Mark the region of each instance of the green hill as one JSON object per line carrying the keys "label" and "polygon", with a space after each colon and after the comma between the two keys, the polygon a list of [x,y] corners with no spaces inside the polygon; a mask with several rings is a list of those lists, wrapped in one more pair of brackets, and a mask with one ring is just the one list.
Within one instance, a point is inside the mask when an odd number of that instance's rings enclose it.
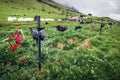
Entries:
{"label": "green hill", "polygon": [[[54,3],[50,0],[42,0],[41,2],[37,0],[0,0],[0,18],[7,18],[7,17],[12,15],[17,14],[21,17],[25,15],[28,17],[32,17],[36,15],[39,15],[43,17],[58,18],[64,18],[68,9],[59,4],[55,3]],[[69,12],[73,13],[73,12],[69,10]],[[74,13],[74,15],[76,14],[78,13]]]}
{"label": "green hill", "polygon": [[[65,18],[67,12],[71,13],[73,15],[86,15],[74,12],[70,10],[64,6],[53,2],[50,0],[0,0],[0,80],[119,80],[120,78],[120,25],[118,24],[114,24],[111,26],[106,25],[102,28],[101,35],[100,32],[100,25],[99,21],[106,21],[110,20],[116,23],[117,22],[107,17],[102,17],[88,16],[88,18],[92,19],[95,25],[94,30],[90,23],[80,24],[79,22],[71,21],[65,20],[67,21],[48,21],[48,24],[45,23],[47,22],[41,21],[41,26],[44,26],[45,30],[45,37],[43,41],[41,41],[41,55],[42,60],[41,62],[42,66],[42,70],[38,70],[38,48],[35,40],[33,39],[29,28],[31,27],[36,30],[37,23],[36,21],[30,22],[17,22],[19,21],[8,22],[6,19],[4,22],[4,18],[7,19],[7,17],[11,16],[22,17],[32,17],[36,15],[36,14],[39,15],[44,18],[52,18],[56,19],[61,18]],[[23,31],[25,37],[24,40],[15,51],[10,50],[10,46],[8,42],[8,38],[18,29]],[[58,31],[55,27],[57,25],[66,26],[67,30],[63,32]],[[10,42],[14,45],[16,43],[15,38]],[[82,28],[75,30],[76,26],[82,26]]]}
{"label": "green hill", "polygon": [[[0,0],[0,18],[4,19],[5,17],[5,19],[9,17],[9,16],[16,15],[18,15],[15,17],[34,17],[35,15],[39,15],[43,18],[52,18],[56,19],[61,18],[66,18],[66,14],[68,14],[68,13],[72,15],[73,16],[78,16],[85,15],[85,14],[80,13],[79,11],[79,13],[74,11],[72,8],[69,8],[63,5],[56,3],[51,0]],[[87,16],[89,21],[89,19],[93,19],[93,22],[100,22],[102,20],[108,22],[106,21],[110,20],[115,23],[116,21],[111,19],[107,17],[98,17],[86,15]]]}
{"label": "green hill", "polygon": [[[72,10],[72,9],[60,4],[56,3],[51,0],[0,0],[0,18],[7,18],[12,15],[17,15],[17,17],[34,17],[35,15],[39,15],[44,18],[52,18],[56,19],[61,18],[65,18],[67,13],[69,13],[73,16],[77,16],[84,15],[86,14],[77,13],[79,12],[74,12],[74,10]],[[108,18],[104,18],[94,17],[86,15],[89,18],[91,18],[95,20],[104,20],[106,21],[110,19]],[[114,21],[113,19],[112,21]]]}

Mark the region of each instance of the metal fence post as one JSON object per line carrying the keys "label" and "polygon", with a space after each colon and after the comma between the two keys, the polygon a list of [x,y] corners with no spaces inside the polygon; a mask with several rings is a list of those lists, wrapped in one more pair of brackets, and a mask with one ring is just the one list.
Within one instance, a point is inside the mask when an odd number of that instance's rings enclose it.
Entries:
{"label": "metal fence post", "polygon": [[[40,71],[41,69],[41,39],[39,35],[38,40],[38,67]],[[37,26],[39,32],[40,30],[40,16],[38,16],[37,19],[37,23],[38,25]]]}

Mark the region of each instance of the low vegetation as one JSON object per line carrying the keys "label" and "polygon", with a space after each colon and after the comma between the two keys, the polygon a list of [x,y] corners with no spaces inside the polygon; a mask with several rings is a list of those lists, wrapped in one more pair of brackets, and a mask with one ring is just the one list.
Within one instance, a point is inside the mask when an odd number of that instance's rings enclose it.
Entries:
{"label": "low vegetation", "polygon": [[[42,55],[42,69],[41,73],[39,73],[38,68],[38,61],[37,57],[38,53],[38,48],[35,40],[33,40],[31,33],[29,29],[31,27],[36,30],[37,23],[36,21],[30,22],[16,22],[18,21],[10,22],[2,20],[0,22],[0,80],[54,80],[119,80],[120,74],[120,42],[120,26],[117,22],[113,20],[115,24],[111,27],[107,25],[103,27],[101,34],[99,34],[100,29],[100,25],[96,17],[90,16],[94,21],[96,25],[94,30],[92,30],[91,25],[92,24],[80,24],[79,22],[65,21],[50,21],[46,23],[45,21],[41,22],[41,26],[46,28],[45,29],[45,38],[41,43],[42,49],[41,47]],[[30,12],[29,14],[29,10],[25,7],[28,5],[24,4],[22,5],[24,6],[18,6],[18,5],[23,2],[17,3],[17,1],[13,0],[0,0],[1,1],[2,1],[0,4],[3,3],[2,7],[7,10],[8,7],[11,7],[8,9],[18,12],[19,16],[21,16],[25,14],[30,16],[31,17],[37,14],[38,14],[43,17],[54,18],[64,18],[65,15],[59,16],[61,12],[52,7],[51,6],[50,11],[54,11],[54,9],[56,13],[55,13],[51,16],[49,16],[47,12],[42,11],[41,12],[42,8],[34,7],[39,9],[35,9],[36,12],[31,12],[32,10],[34,11],[34,9],[30,8]],[[23,32],[25,36],[24,42],[20,45],[18,49],[14,51],[9,50],[9,45],[6,39],[10,37],[10,35],[17,29],[22,29]],[[11,10],[9,14],[7,14],[0,6],[0,10],[4,11],[0,13],[0,18],[7,18],[10,14],[14,13]],[[65,26],[68,28],[63,32],[59,31],[54,27],[58,25]],[[39,6],[36,4],[41,4],[47,7],[49,5],[47,5],[43,3],[37,3],[36,0],[31,0],[31,2],[35,2],[35,6]],[[20,8],[19,10],[15,9],[13,9],[11,4],[14,4],[15,8]],[[75,30],[76,26],[82,26],[82,28]],[[24,0],[29,4],[31,4],[26,0]],[[106,17],[103,21],[107,21]],[[39,11],[37,12],[40,8],[40,13]],[[79,13],[75,13],[74,15],[75,15]],[[20,11],[22,10],[23,12]]]}

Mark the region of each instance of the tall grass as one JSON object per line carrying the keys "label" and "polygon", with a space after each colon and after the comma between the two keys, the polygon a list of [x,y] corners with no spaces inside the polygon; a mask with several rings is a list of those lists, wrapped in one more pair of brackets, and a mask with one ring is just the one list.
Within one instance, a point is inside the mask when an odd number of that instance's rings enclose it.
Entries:
{"label": "tall grass", "polygon": [[[53,80],[53,79],[57,80],[61,80],[65,79],[66,80],[70,79],[75,80],[81,79],[88,80],[96,80],[100,79],[105,80],[119,80],[119,69],[120,63],[119,65],[120,58],[119,49],[120,51],[120,46],[119,38],[120,40],[119,33],[119,26],[114,26],[111,28],[104,28],[101,35],[99,35],[99,30],[100,26],[98,24],[93,32],[91,28],[90,24],[85,25],[81,25],[84,27],[80,30],[76,31],[74,30],[76,25],[80,25],[81,24],[74,22],[74,24],[71,22],[55,22],[53,23],[49,22],[49,25],[45,25],[43,21],[42,24],[45,28],[46,33],[45,34],[45,39],[42,43],[42,66],[45,70],[43,74],[39,75],[34,75],[36,70],[37,70],[37,48],[36,41],[33,40],[30,32],[28,28],[32,26],[15,26],[17,27],[11,26],[3,28],[4,27],[0,28],[1,32],[1,40],[5,38],[10,36],[17,28],[22,29],[26,37],[24,41],[19,47],[16,51],[10,51],[8,43],[6,42],[1,43],[0,48],[0,65],[1,65],[0,69],[1,79],[7,80],[8,78],[11,80],[16,79],[20,79],[24,80],[29,79]],[[56,24],[67,26],[68,30],[64,32],[60,32],[53,26],[58,25]],[[90,45],[87,49],[87,47],[83,47],[79,48],[78,47],[82,45],[86,39],[90,39]],[[76,39],[79,41],[78,42],[71,44],[68,43],[68,40],[72,38],[72,39]],[[59,49],[57,46],[58,42],[64,45],[63,49]]]}

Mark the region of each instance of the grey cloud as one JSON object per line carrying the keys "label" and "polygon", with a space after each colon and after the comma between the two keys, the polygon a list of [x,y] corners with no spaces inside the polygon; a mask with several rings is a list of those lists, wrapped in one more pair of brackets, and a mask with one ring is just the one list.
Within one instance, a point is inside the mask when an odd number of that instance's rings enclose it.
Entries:
{"label": "grey cloud", "polygon": [[55,1],[61,4],[72,6],[79,10],[81,12],[86,14],[91,13],[95,16],[101,16],[99,17],[105,16],[110,17],[117,20],[120,20],[120,16],[119,18],[120,14],[120,0],[52,0]]}

